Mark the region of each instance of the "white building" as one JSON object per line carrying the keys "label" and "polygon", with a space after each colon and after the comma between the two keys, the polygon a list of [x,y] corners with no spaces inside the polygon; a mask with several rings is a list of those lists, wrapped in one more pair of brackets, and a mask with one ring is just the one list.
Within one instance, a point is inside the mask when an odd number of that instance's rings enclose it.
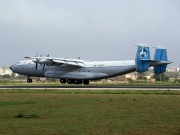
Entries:
{"label": "white building", "polygon": [[6,67],[2,67],[4,68],[0,68],[0,75],[10,75],[11,76],[12,75],[12,71],[8,68]]}
{"label": "white building", "polygon": [[167,68],[167,71],[170,72],[179,72],[180,70],[180,68],[178,67],[170,67],[172,68]]}

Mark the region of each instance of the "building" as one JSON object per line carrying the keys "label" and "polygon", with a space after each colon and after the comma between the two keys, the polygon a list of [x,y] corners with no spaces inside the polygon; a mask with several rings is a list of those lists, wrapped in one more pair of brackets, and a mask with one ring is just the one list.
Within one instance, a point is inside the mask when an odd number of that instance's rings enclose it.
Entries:
{"label": "building", "polygon": [[3,67],[1,68],[0,66],[0,75],[10,75],[11,76],[12,75],[12,71],[8,68],[7,67]]}
{"label": "building", "polygon": [[172,72],[179,72],[180,70],[180,68],[178,67],[170,67],[172,68],[167,68],[167,70],[165,71]]}

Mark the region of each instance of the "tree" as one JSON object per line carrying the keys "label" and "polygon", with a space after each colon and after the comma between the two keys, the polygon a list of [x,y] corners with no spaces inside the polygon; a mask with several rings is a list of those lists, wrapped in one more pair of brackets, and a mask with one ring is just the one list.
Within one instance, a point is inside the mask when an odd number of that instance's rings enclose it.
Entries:
{"label": "tree", "polygon": [[6,74],[7,75],[3,75],[3,78],[10,78],[10,75]]}
{"label": "tree", "polygon": [[180,83],[180,79],[176,79],[172,82],[175,83]]}
{"label": "tree", "polygon": [[146,72],[143,73],[137,73],[137,80],[147,80],[147,76],[146,78],[147,74]]}
{"label": "tree", "polygon": [[179,77],[179,72],[168,72],[169,78],[174,78],[175,79]]}
{"label": "tree", "polygon": [[153,78],[157,81],[159,81],[168,82],[169,80],[169,76],[168,76],[165,74],[154,74]]}

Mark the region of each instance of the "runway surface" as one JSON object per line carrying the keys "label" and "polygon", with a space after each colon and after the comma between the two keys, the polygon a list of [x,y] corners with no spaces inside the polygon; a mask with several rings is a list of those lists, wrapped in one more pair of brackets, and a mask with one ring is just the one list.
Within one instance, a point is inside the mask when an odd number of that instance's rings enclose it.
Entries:
{"label": "runway surface", "polygon": [[43,85],[45,86],[41,85],[42,86],[38,85],[37,86],[35,85],[25,85],[27,86],[23,85],[16,85],[12,86],[5,85],[1,86],[0,85],[0,89],[56,89],[65,90],[69,89],[74,90],[72,89],[77,90],[84,90],[88,89],[97,90],[180,90],[180,86],[78,86],[80,85],[76,86],[49,86]]}

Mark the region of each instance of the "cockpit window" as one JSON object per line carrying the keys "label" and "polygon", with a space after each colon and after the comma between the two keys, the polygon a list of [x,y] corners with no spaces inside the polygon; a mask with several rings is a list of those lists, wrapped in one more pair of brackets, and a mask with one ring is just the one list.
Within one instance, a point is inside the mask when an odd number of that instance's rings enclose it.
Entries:
{"label": "cockpit window", "polygon": [[21,62],[19,62],[13,65],[11,66],[15,66],[19,64]]}
{"label": "cockpit window", "polygon": [[19,62],[13,65],[13,66],[17,65],[21,62]]}

